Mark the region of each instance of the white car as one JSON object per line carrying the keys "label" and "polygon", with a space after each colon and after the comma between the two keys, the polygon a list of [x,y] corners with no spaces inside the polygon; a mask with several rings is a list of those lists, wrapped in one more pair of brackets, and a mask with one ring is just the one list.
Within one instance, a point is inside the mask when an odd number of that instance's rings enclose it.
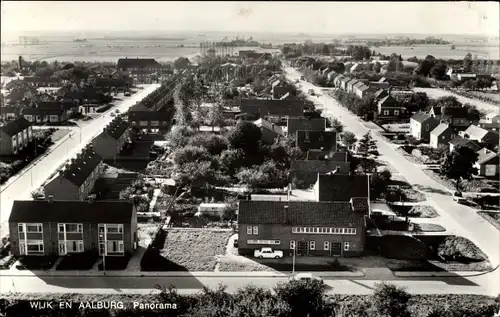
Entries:
{"label": "white car", "polygon": [[291,275],[289,278],[289,280],[297,280],[295,281],[302,280],[315,280],[320,282],[323,283],[323,279],[322,278],[318,276],[314,276],[310,273],[296,273],[298,274]]}
{"label": "white car", "polygon": [[254,257],[262,259],[266,258],[267,259],[276,259],[283,258],[283,252],[278,250],[273,250],[270,248],[262,248],[259,250],[255,250],[254,253]]}

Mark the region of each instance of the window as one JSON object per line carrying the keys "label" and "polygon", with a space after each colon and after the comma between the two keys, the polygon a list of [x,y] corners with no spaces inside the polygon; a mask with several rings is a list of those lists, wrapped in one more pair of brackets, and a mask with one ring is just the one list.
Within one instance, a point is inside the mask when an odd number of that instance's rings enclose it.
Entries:
{"label": "window", "polygon": [[120,224],[116,225],[112,224],[110,225],[106,225],[107,231],[107,233],[112,233],[110,234],[117,233],[123,233],[123,225]]}
{"label": "window", "polygon": [[329,241],[325,241],[324,244],[324,250],[329,250],[330,248],[330,246]]}
{"label": "window", "polygon": [[280,240],[247,240],[247,244],[258,244],[275,245],[279,245],[281,243]]}
{"label": "window", "polygon": [[394,113],[394,115],[399,115],[399,110],[395,110]]}
{"label": "window", "polygon": [[315,250],[315,241],[310,241],[309,244],[310,250]]}
{"label": "window", "polygon": [[118,245],[119,249],[119,252],[124,252],[124,243],[123,241],[119,241]]}
{"label": "window", "polygon": [[250,235],[252,234],[252,226],[247,226],[247,234]]}
{"label": "window", "polygon": [[310,142],[309,131],[305,131],[305,137],[304,142],[308,143]]}
{"label": "window", "polygon": [[290,249],[294,250],[295,248],[295,242],[296,241],[292,240],[290,242]]}
{"label": "window", "polygon": [[26,244],[27,246],[27,250],[28,254],[31,252],[35,253],[36,252],[44,252],[43,241],[33,240],[27,240]]}
{"label": "window", "polygon": [[254,226],[253,229],[253,233],[254,235],[258,235],[258,226]]}
{"label": "window", "polygon": [[389,111],[388,110],[384,110],[383,113],[385,115],[389,115]]}
{"label": "window", "polygon": [[26,224],[26,232],[31,233],[41,233],[43,232],[43,228],[42,224]]}
{"label": "window", "polygon": [[292,233],[297,233],[298,229],[299,228],[293,227],[292,228]]}
{"label": "window", "polygon": [[151,121],[151,126],[159,126],[159,121]]}
{"label": "window", "polygon": [[24,233],[24,225],[22,224],[18,224],[18,232],[20,233]]}
{"label": "window", "polygon": [[349,243],[350,242],[344,242],[344,251],[349,251],[349,245],[350,247]]}
{"label": "window", "polygon": [[426,131],[429,131],[430,129],[430,128],[429,124],[426,124]]}
{"label": "window", "polygon": [[81,224],[58,224],[58,232],[61,233],[65,232],[68,233],[82,233],[83,231],[83,225]]}

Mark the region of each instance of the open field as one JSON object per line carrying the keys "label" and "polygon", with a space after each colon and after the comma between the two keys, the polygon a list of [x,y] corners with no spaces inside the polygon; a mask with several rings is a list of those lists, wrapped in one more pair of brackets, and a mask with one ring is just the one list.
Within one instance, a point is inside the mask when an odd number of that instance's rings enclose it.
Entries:
{"label": "open field", "polygon": [[446,96],[455,96],[462,104],[468,103],[475,106],[478,110],[486,112],[497,111],[499,107],[490,103],[484,102],[477,100],[468,98],[455,94],[451,91],[447,91],[437,88],[426,88],[416,87],[412,89],[416,92],[425,92],[429,98],[435,99]]}
{"label": "open field", "polygon": [[497,43],[479,44],[467,44],[455,44],[455,49],[451,49],[451,45],[425,45],[403,46],[395,46],[371,47],[371,49],[382,54],[389,55],[393,53],[400,54],[405,59],[415,56],[418,58],[424,58],[428,55],[431,55],[439,59],[463,59],[466,54],[469,53],[479,58],[496,59],[500,59],[500,52]]}
{"label": "open field", "polygon": [[223,231],[217,230],[208,230],[204,229],[198,230],[169,229],[161,255],[170,261],[191,271],[213,271],[217,262],[216,255],[225,255],[225,249],[232,231],[228,230]]}

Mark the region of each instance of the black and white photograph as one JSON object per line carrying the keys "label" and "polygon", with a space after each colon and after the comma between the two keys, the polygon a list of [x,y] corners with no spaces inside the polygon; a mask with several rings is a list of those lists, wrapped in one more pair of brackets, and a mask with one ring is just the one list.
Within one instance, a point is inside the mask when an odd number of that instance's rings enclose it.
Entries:
{"label": "black and white photograph", "polygon": [[500,317],[500,4],[493,1],[417,1],[399,2],[323,1],[1,1],[0,200],[0,317]]}

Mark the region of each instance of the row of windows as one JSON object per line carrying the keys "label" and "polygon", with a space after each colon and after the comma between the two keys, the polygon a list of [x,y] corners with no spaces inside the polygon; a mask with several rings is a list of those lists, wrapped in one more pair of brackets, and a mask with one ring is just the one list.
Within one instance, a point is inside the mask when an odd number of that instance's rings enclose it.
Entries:
{"label": "row of windows", "polygon": [[343,228],[323,227],[293,227],[292,229],[292,233],[296,233],[317,234],[342,234],[355,235],[356,233],[356,228]]}
{"label": "row of windows", "polygon": [[[43,224],[39,223],[18,223],[18,233],[43,233]],[[61,224],[61,222],[58,226],[58,233],[83,233],[83,224],[69,224],[71,223]],[[123,233],[123,224],[98,224],[100,233],[104,232],[105,227],[107,233]]]}
{"label": "row of windows", "polygon": [[44,247],[43,242],[42,240],[28,240],[24,243],[20,243],[19,245],[20,249],[20,254],[22,255],[26,255],[32,253],[39,253],[44,251]]}
{"label": "row of windows", "polygon": [[258,244],[275,245],[279,245],[281,244],[280,240],[247,240],[247,244]]}
{"label": "row of windows", "polygon": [[61,254],[79,252],[84,252],[84,244],[83,240],[71,240],[61,241],[60,239],[59,244],[59,253]]}
{"label": "row of windows", "polygon": [[[315,250],[316,246],[315,241],[309,241],[309,250]],[[326,251],[330,250],[330,243],[329,241],[325,241],[323,247],[324,250]],[[296,248],[296,242],[293,240],[291,240],[290,243],[290,249],[293,250]],[[349,251],[350,244],[348,243],[350,242],[345,242],[343,243],[344,247],[344,251]]]}

